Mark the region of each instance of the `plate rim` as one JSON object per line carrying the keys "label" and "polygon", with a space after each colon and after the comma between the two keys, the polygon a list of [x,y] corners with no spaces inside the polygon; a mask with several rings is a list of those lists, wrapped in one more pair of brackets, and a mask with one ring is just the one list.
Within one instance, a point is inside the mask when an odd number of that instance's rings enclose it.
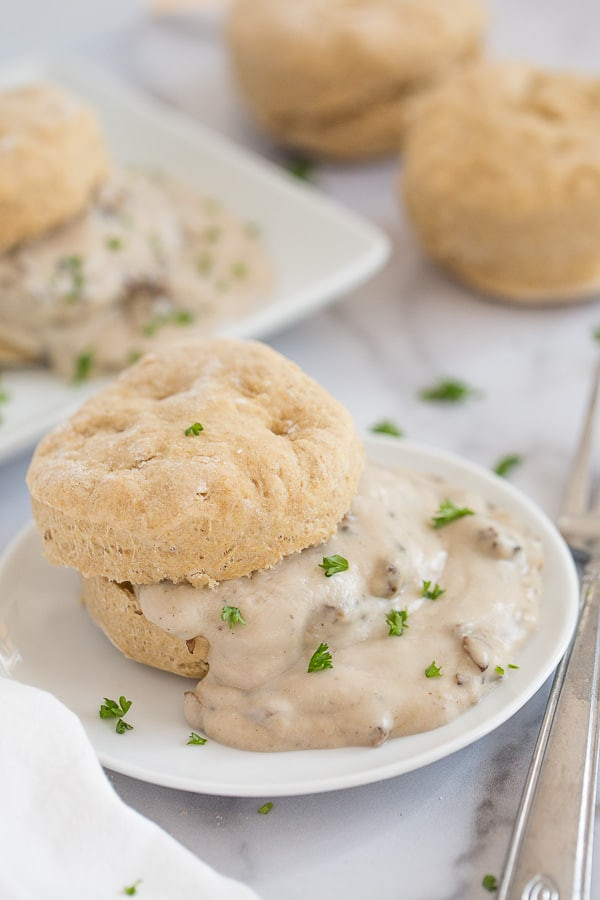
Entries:
{"label": "plate rim", "polygon": [[[215,781],[179,775],[175,772],[158,772],[147,765],[133,763],[97,748],[83,720],[83,725],[102,765],[116,772],[156,785],[208,795],[246,797],[307,795],[350,788],[385,780],[416,770],[452,755],[479,740],[506,722],[533,697],[551,674],[568,646],[578,619],[579,578],[570,551],[554,525],[537,504],[521,491],[478,464],[456,454],[427,444],[384,436],[364,435],[368,458],[377,457],[377,449],[395,447],[394,453],[399,452],[398,467],[403,466],[402,455],[418,455],[423,462],[441,461],[445,465],[457,467],[493,487],[503,496],[508,497],[537,522],[541,523],[544,542],[550,540],[570,595],[565,601],[568,614],[560,629],[560,637],[551,654],[525,685],[511,694],[508,684],[499,684],[493,690],[507,690],[506,700],[498,710],[481,722],[461,731],[448,741],[443,739],[444,733],[468,714],[468,709],[445,726],[421,734],[443,736],[439,742],[433,740],[429,748],[378,766],[376,756],[372,764],[335,776],[318,777],[318,764],[312,779],[279,781],[274,785],[268,781],[246,784]],[[0,558],[0,585],[7,569],[36,532],[34,523],[30,520],[11,541]],[[378,751],[371,748],[339,748],[335,750],[292,751],[293,754],[322,754],[364,751],[370,756]],[[273,757],[270,753],[256,753],[224,747],[225,753],[251,753],[252,758]],[[423,735],[394,738],[383,746],[410,741]],[[493,691],[488,691],[480,703],[469,709],[477,710]],[[0,671],[0,677],[15,678],[10,673]]]}

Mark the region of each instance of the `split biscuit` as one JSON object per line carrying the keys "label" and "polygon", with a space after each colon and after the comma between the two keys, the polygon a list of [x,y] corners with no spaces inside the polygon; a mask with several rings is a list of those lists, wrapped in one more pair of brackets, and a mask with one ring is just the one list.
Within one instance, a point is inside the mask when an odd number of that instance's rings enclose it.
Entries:
{"label": "split biscuit", "polygon": [[0,90],[0,252],[42,233],[66,221],[84,210],[95,190],[108,174],[107,152],[98,122],[92,111],[78,99],[53,86],[40,84]]}
{"label": "split biscuit", "polygon": [[393,152],[399,148],[404,130],[407,109],[412,98],[447,76],[451,71],[479,55],[485,21],[484,10],[479,0],[296,0],[292,4],[275,0],[235,0],[227,20],[227,36],[238,84],[257,120],[282,143],[307,152],[351,160]]}
{"label": "split biscuit", "polygon": [[83,600],[90,616],[114,645],[127,657],[141,663],[182,676],[200,679],[208,672],[208,642],[201,636],[188,641],[175,637],[148,620],[143,614],[132,586],[127,583],[119,584],[100,577],[83,579]]}
{"label": "split biscuit", "polygon": [[541,70],[519,63],[491,63],[472,67],[424,99],[406,138],[401,192],[421,244],[431,257],[467,283],[492,296],[523,303],[557,303],[597,294],[600,280],[600,79]]}
{"label": "split biscuit", "polygon": [[[293,363],[261,343],[222,339],[202,339],[180,343],[144,357],[40,442],[27,475],[34,515],[49,561],[75,567],[86,577],[99,575],[117,582],[154,583],[164,579],[201,586],[239,577],[274,565],[285,556],[327,539],[349,507],[365,456],[348,411]],[[197,423],[204,428],[197,434],[185,432]]]}

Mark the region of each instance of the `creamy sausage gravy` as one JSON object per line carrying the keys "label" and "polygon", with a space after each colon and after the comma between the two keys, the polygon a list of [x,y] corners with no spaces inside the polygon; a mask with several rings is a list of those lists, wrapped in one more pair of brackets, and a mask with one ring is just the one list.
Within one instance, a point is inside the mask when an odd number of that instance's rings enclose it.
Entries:
{"label": "creamy sausage gravy", "polygon": [[[447,722],[480,699],[483,692],[502,677],[510,679],[520,644],[536,628],[541,581],[542,552],[539,540],[523,531],[510,515],[476,495],[453,488],[435,477],[411,471],[391,471],[369,464],[350,511],[330,541],[283,560],[272,569],[206,589],[168,583],[138,587],[136,591],[144,616],[166,631],[185,640],[204,634],[210,643],[208,675],[185,698],[185,714],[190,726],[223,743],[245,749],[266,751],[380,744],[390,737],[430,730]],[[446,498],[475,512],[436,530],[431,523],[432,517]],[[327,643],[334,667],[308,673],[308,661],[320,643]],[[348,559],[349,569],[327,578],[319,563],[336,553]],[[407,612],[402,634],[390,636],[386,616],[393,610]],[[238,607],[246,623],[232,627],[220,617],[224,606]],[[426,580],[444,592],[435,600],[423,596]],[[434,678],[425,675],[433,662],[442,674]]]}
{"label": "creamy sausage gravy", "polygon": [[186,185],[159,173],[146,173],[132,170],[112,177],[83,215],[41,237],[0,256],[0,342],[25,360],[45,359],[68,378],[77,374],[77,360],[88,357],[87,373],[119,370],[160,343],[199,332],[207,334],[225,322],[245,314],[268,298],[274,272],[262,238],[254,223],[240,221],[223,209],[215,200],[203,197]]}

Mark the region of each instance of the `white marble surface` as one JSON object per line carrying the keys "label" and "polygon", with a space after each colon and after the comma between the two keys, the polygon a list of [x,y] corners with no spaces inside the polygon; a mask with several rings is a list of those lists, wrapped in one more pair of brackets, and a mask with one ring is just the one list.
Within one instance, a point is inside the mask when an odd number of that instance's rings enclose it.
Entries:
{"label": "white marble surface", "polygon": [[[561,309],[518,309],[484,300],[448,280],[421,257],[394,197],[395,161],[362,166],[319,165],[316,184],[384,227],[396,248],[391,262],[377,278],[327,311],[277,336],[270,342],[303,366],[347,405],[363,428],[384,416],[395,419],[411,437],[454,450],[487,466],[509,451],[523,454],[524,462],[512,480],[553,517],[559,508],[567,465],[581,417],[587,384],[598,347],[590,335],[600,323],[600,303]],[[260,801],[190,795],[111,774],[112,783],[126,801],[153,819],[215,867],[252,885],[265,900],[317,897],[392,900],[462,900],[488,896],[480,884],[485,872],[499,874],[545,699],[547,686],[513,719],[477,744],[425,769],[376,785],[317,796],[278,799],[268,817],[256,815]],[[130,17],[116,29],[112,20],[90,40],[88,28],[65,27],[60,43],[48,41],[47,49],[85,58],[113,70],[258,151],[277,159],[277,151],[250,125],[232,90],[213,20],[203,15],[154,22]],[[493,47],[498,53],[591,70],[597,63],[600,8],[591,0],[495,0]],[[0,548],[29,516],[24,482],[28,453],[0,467]],[[417,391],[441,375],[457,376],[481,390],[481,396],[459,407],[442,408],[419,402]],[[600,873],[596,865],[593,896],[600,896]],[[16,35],[19,14],[11,3],[12,29]],[[0,36],[0,58],[12,47]]]}

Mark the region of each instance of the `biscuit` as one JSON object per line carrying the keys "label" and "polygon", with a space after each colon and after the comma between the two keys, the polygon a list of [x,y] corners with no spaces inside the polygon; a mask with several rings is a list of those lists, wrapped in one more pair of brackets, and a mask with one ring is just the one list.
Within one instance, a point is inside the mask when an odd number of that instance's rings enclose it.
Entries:
{"label": "biscuit", "polygon": [[485,17],[479,0],[333,0],[295,0],[294,4],[275,0],[236,0],[230,11],[227,23],[227,36],[235,72],[241,91],[259,122],[283,143],[302,150],[342,159],[358,159],[396,151],[401,143],[407,110],[413,97],[466,61],[479,55]]}
{"label": "biscuit", "polygon": [[128,583],[120,584],[101,578],[83,579],[83,601],[92,619],[103,631],[112,643],[127,657],[141,663],[182,676],[202,679],[208,670],[208,642],[201,636],[189,641],[178,639],[152,623],[143,615],[132,586]]}
{"label": "biscuit", "polygon": [[89,108],[69,94],[50,85],[33,85],[0,91],[0,252],[46,231],[80,213],[86,206],[96,188],[108,175],[108,159],[104,141],[96,117]]}
{"label": "biscuit", "polygon": [[[348,412],[293,363],[261,343],[222,339],[186,341],[142,358],[110,386],[84,404],[75,415],[44,438],[36,450],[28,475],[34,515],[50,562],[74,566],[86,577],[100,575],[117,582],[154,583],[161,580],[186,581],[199,586],[235,578],[275,565],[282,557],[327,539],[349,507],[363,463],[363,449]],[[204,427],[198,434],[185,434],[196,422]]]}
{"label": "biscuit", "polygon": [[598,292],[600,276],[600,80],[573,74],[544,71],[516,63],[490,63],[462,73],[423,101],[407,136],[401,189],[417,235],[428,255],[466,282],[487,294],[519,302],[560,302]]}

